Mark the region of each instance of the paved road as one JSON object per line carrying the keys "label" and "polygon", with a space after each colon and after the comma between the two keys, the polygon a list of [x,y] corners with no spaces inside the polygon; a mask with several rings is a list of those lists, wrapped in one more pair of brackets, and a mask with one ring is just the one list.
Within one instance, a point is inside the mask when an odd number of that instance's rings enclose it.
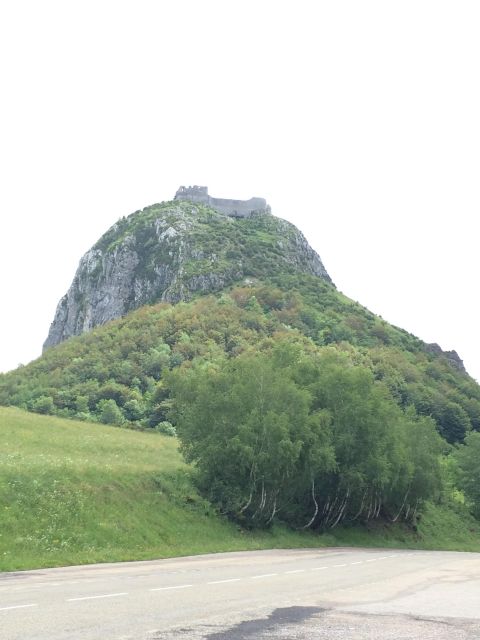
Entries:
{"label": "paved road", "polygon": [[280,638],[308,640],[346,638],[358,640],[369,639],[476,640],[480,639],[480,554],[467,553],[352,549],[297,550],[232,553],[158,561],[99,565],[0,574],[0,636],[2,640],[168,640],[172,639],[253,640]]}

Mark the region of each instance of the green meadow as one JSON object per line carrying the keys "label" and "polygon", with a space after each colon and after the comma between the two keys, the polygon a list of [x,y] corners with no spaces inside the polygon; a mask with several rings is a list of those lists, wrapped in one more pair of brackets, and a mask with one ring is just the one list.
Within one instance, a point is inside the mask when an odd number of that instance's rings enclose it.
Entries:
{"label": "green meadow", "polygon": [[142,432],[39,415],[12,408],[0,408],[0,571],[90,563],[160,558],[203,553],[256,549],[352,545],[480,550],[480,524],[471,518],[460,503],[427,507],[416,529],[376,523],[373,527],[340,528],[324,534],[296,531],[277,525],[268,531],[245,531],[223,518],[197,493],[190,479],[190,471],[180,456],[176,439],[155,433]]}

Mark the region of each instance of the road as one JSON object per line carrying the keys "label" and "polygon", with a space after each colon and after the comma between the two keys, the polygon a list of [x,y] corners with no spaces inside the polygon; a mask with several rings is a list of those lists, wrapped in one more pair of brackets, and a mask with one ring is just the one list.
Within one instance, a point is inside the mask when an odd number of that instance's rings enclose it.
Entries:
{"label": "road", "polygon": [[480,554],[451,552],[332,548],[317,550],[291,550],[230,553],[157,561],[96,565],[0,574],[0,636],[2,640],[163,640],[178,639],[239,640],[273,638],[312,640],[346,638],[358,640],[371,639],[471,640],[480,638]]}

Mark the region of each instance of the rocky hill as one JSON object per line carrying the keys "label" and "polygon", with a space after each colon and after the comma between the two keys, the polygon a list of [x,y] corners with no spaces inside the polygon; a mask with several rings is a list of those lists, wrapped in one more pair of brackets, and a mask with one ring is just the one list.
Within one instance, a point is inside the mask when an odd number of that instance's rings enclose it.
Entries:
{"label": "rocky hill", "polygon": [[277,518],[291,526],[330,529],[343,522],[382,520],[415,524],[428,501],[456,499],[452,484],[454,459],[444,456],[466,442],[458,484],[475,513],[480,512],[475,471],[468,470],[480,440],[480,426],[480,387],[464,372],[460,358],[387,323],[336,290],[319,257],[296,227],[271,215],[264,200],[226,201],[210,197],[204,188],[193,187],[193,202],[185,190],[177,200],[149,207],[117,222],[82,259],[70,290],[60,303],[41,359],[0,376],[0,405],[11,405],[37,413],[178,435],[186,462],[194,464],[195,480],[202,495],[219,511],[248,526],[268,526]]}
{"label": "rocky hill", "polygon": [[[75,335],[79,335],[142,306],[160,301],[176,302],[189,300],[197,294],[212,293],[245,280],[261,279],[279,273],[314,275],[331,282],[320,258],[310,246],[301,232],[293,225],[270,214],[268,210],[255,212],[247,217],[235,217],[218,211],[208,204],[177,199],[171,202],[153,205],[117,221],[82,258],[70,288],[60,301],[44,347],[51,347]],[[213,202],[228,202],[213,198]]]}
{"label": "rocky hill", "polygon": [[413,408],[419,415],[433,417],[441,435],[449,442],[461,442],[470,430],[480,430],[480,387],[466,374],[457,355],[427,344],[402,329],[394,327],[337,291],[320,259],[295,225],[272,216],[264,200],[228,201],[209,197],[204,188],[193,188],[193,201],[189,190],[182,190],[179,199],[145,208],[114,224],[82,259],[70,289],[59,304],[45,347],[49,347],[41,358],[0,378],[0,404],[13,405],[38,412],[132,426],[136,428],[156,428],[172,419],[171,409],[175,394],[169,388],[170,373],[198,366],[210,366],[249,353],[269,352],[275,344],[293,344],[306,354],[334,350],[348,357],[349,366],[365,369],[404,412]]}

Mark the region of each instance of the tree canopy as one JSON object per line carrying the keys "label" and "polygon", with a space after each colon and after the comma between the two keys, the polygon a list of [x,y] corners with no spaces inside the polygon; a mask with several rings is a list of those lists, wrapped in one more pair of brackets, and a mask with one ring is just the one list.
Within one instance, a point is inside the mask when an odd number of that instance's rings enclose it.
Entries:
{"label": "tree canopy", "polygon": [[186,459],[196,465],[200,487],[222,511],[252,525],[269,523],[277,513],[294,526],[333,527],[345,519],[388,517],[392,520],[411,518],[423,500],[435,497],[441,489],[439,457],[443,444],[432,419],[418,416],[413,408],[403,413],[382,383],[376,382],[371,371],[360,365],[352,365],[346,356],[331,349],[319,354],[308,354],[295,345],[280,342],[269,353],[244,355],[209,366],[197,366],[171,375],[170,383],[174,399],[173,415]]}

